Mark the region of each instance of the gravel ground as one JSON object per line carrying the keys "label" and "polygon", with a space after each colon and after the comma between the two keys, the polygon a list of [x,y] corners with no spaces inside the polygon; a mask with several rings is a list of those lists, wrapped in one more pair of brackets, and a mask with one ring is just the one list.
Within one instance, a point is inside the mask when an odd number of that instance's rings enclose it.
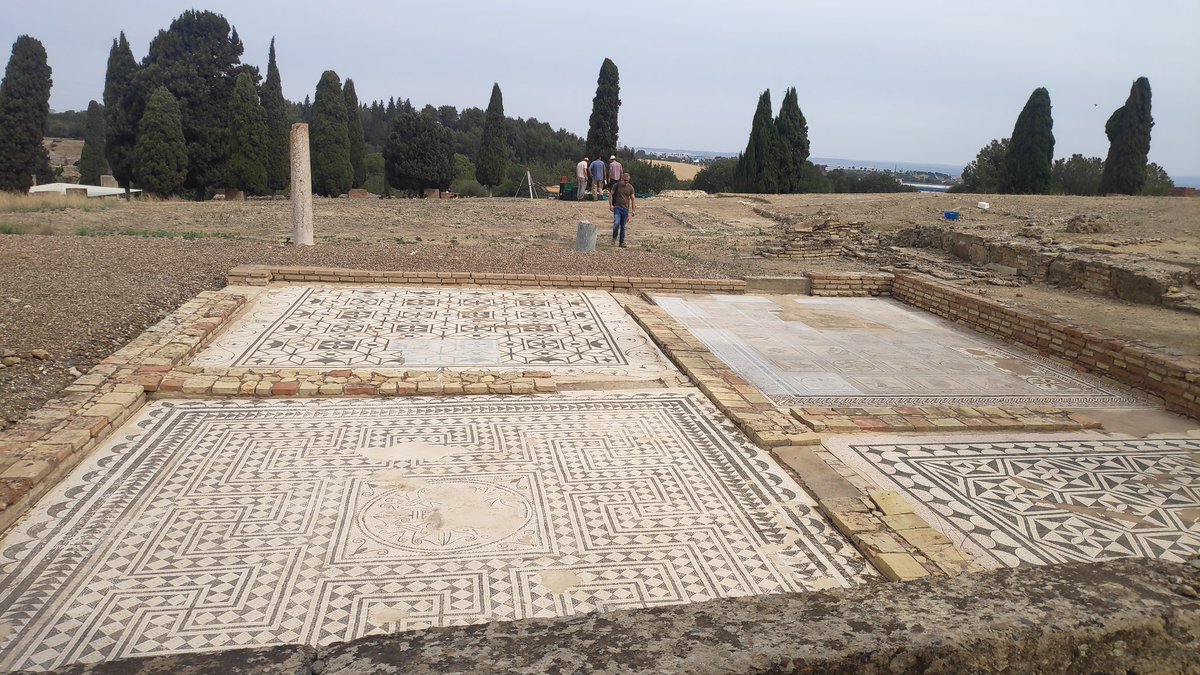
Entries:
{"label": "gravel ground", "polygon": [[345,243],[327,244],[305,249],[262,242],[166,239],[119,236],[105,237],[0,235],[0,353],[46,350],[50,359],[22,358],[20,363],[0,369],[0,429],[15,421],[56,394],[74,378],[202,290],[222,288],[229,268],[248,263],[337,266],[363,269],[502,272],[712,278],[725,276],[710,268],[652,252],[612,249],[602,244],[595,255],[578,255],[569,250],[495,246],[410,245]]}

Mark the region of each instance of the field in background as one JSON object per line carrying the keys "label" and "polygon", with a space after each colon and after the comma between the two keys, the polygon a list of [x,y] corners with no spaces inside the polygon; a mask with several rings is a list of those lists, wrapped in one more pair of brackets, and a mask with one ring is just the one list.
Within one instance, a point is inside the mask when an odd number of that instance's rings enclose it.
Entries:
{"label": "field in background", "polygon": [[666,166],[672,169],[678,179],[684,181],[691,181],[702,167],[695,165],[686,163],[657,160],[647,160],[652,164]]}

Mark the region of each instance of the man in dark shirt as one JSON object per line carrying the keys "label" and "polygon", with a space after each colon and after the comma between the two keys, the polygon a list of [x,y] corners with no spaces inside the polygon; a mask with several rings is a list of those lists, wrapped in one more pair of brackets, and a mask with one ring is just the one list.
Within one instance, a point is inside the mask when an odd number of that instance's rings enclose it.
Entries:
{"label": "man in dark shirt", "polygon": [[634,187],[629,183],[629,172],[623,172],[619,182],[611,188],[609,200],[610,210],[613,214],[613,243],[617,244],[619,239],[619,247],[626,247],[625,241],[626,227],[630,217],[636,212],[636,200]]}

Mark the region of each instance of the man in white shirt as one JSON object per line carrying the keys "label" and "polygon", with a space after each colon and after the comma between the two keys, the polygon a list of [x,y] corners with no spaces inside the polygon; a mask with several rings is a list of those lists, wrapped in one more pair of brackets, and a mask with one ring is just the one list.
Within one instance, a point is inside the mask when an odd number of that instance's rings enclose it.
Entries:
{"label": "man in white shirt", "polygon": [[611,191],[614,185],[619,182],[623,173],[623,168],[620,162],[616,159],[615,155],[612,155],[609,162],[607,176],[607,183],[606,187]]}
{"label": "man in white shirt", "polygon": [[576,199],[581,201],[582,195],[586,192],[587,184],[587,175],[589,160],[586,156],[576,166],[576,181],[578,185],[576,193]]}

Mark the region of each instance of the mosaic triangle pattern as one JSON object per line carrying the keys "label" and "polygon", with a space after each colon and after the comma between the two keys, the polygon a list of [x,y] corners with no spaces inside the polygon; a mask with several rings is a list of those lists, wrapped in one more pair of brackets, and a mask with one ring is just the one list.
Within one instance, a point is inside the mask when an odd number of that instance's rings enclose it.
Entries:
{"label": "mosaic triangle pattern", "polygon": [[693,392],[658,392],[456,399],[154,402],[48,495],[0,544],[0,668],[45,668],[131,656],[287,643],[323,644],[397,630],[683,603],[715,598],[853,585],[872,575],[863,559],[819,517],[810,498],[764,453],[741,437],[707,401]]}
{"label": "mosaic triangle pattern", "polygon": [[1132,439],[1061,437],[987,442],[962,436],[914,439],[830,439],[825,445],[841,459],[886,489],[902,491],[922,516],[956,543],[971,551],[982,565],[993,567],[1143,557],[1182,561],[1200,553],[1200,438]]}
{"label": "mosaic triangle pattern", "polygon": [[303,286],[290,286],[263,290],[243,316],[194,359],[191,365],[302,368],[354,367],[388,369],[518,369],[549,370],[558,374],[591,373],[652,376],[673,369],[609,293],[573,291],[502,291],[489,289]]}

